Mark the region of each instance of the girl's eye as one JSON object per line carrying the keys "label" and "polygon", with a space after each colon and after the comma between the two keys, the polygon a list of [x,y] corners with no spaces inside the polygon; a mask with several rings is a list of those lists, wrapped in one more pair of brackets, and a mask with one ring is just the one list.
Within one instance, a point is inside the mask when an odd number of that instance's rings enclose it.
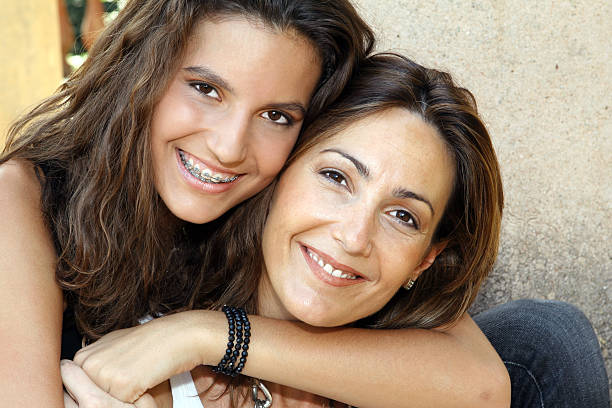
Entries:
{"label": "girl's eye", "polygon": [[216,99],[220,99],[220,97],[216,89],[206,83],[201,82],[197,82],[192,84],[193,87],[199,92],[207,96],[208,97]]}
{"label": "girl's eye", "polygon": [[267,111],[261,114],[262,117],[275,123],[275,124],[284,125],[288,125],[292,124],[292,122],[291,118],[287,115],[279,111],[271,110],[272,111]]}
{"label": "girl's eye", "polygon": [[340,172],[332,170],[323,170],[321,173],[322,175],[331,181],[344,186],[347,186],[347,181],[346,179]]}
{"label": "girl's eye", "polygon": [[415,229],[418,229],[418,225],[415,218],[407,211],[403,210],[394,210],[389,212],[389,216],[390,215],[398,220],[402,223],[406,225]]}

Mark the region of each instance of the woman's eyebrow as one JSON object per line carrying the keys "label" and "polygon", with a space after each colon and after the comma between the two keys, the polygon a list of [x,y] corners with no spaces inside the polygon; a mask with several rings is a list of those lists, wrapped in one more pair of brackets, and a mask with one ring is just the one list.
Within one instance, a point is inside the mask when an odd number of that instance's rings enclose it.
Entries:
{"label": "woman's eyebrow", "polygon": [[338,149],[331,148],[320,151],[321,153],[330,152],[336,153],[340,155],[348,160],[352,162],[355,167],[360,175],[367,180],[370,176],[370,172],[368,167],[363,163],[348,153]]}
{"label": "woman's eyebrow", "polygon": [[402,188],[397,188],[393,190],[393,195],[398,198],[402,198],[413,199],[420,201],[428,205],[430,209],[433,217],[435,216],[435,212],[432,205],[429,200],[414,192],[410,190]]}
{"label": "woman's eyebrow", "polygon": [[[353,163],[359,174],[367,180],[370,176],[370,172],[368,167],[363,163],[351,155],[339,149],[329,148],[321,151],[321,153],[330,152],[336,153],[340,155]],[[418,194],[410,190],[403,188],[397,188],[393,190],[393,195],[398,198],[410,199],[414,199],[422,202],[426,204],[430,209],[433,217],[436,214],[433,207],[429,200]]]}
{"label": "woman's eyebrow", "polygon": [[202,78],[209,80],[219,86],[232,93],[234,92],[231,86],[219,75],[210,69],[206,67],[200,66],[191,66],[183,69],[189,72]]}

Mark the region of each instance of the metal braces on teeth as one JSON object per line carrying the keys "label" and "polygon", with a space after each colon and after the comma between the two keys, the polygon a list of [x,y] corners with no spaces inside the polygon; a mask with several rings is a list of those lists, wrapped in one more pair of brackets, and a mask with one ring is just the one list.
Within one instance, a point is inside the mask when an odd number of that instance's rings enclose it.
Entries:
{"label": "metal braces on teeth", "polygon": [[188,171],[202,182],[211,182],[217,184],[224,183],[228,183],[232,182],[238,178],[238,175],[232,177],[228,179],[225,179],[213,176],[205,176],[199,173],[201,172],[186,161],[183,152],[179,151],[179,155],[183,164]]}

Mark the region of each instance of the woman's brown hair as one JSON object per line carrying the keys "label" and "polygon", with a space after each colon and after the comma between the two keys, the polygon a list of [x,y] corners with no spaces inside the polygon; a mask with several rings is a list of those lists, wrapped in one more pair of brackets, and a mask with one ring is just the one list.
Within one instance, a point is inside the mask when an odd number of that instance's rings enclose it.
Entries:
{"label": "woman's brown hair", "polygon": [[[492,268],[497,254],[503,203],[502,183],[497,159],[488,133],[478,114],[475,100],[469,91],[456,85],[448,73],[426,68],[402,56],[382,53],[371,57],[363,64],[338,101],[304,130],[304,136],[287,165],[321,141],[333,136],[357,120],[392,107],[400,107],[417,114],[438,131],[455,163],[455,173],[453,191],[431,242],[447,242],[446,246],[429,269],[423,272],[410,291],[400,289],[382,310],[357,322],[357,326],[375,328],[390,328],[411,327],[430,328],[452,323],[464,314],[473,301],[482,282]],[[224,291],[218,294],[219,300],[208,307],[217,307],[222,303],[243,305],[253,312],[257,310],[257,285],[261,271],[261,233],[272,193],[273,185],[258,196],[236,209],[217,237],[230,252],[223,252],[224,260],[219,257],[221,247],[215,242],[209,247],[208,256],[209,268],[218,272],[214,280],[227,282]],[[385,143],[382,134],[376,142]]]}
{"label": "woman's brown hair", "polygon": [[111,330],[136,324],[138,317],[151,312],[162,312],[191,306],[200,284],[206,280],[206,270],[200,275],[200,258],[196,247],[214,225],[200,227],[187,224],[180,229],[154,189],[149,136],[152,113],[180,64],[196,24],[208,18],[238,15],[260,22],[276,30],[292,30],[308,39],[318,51],[323,65],[323,72],[310,104],[309,117],[315,116],[339,95],[357,63],[369,53],[373,45],[373,34],[348,1],[281,0],[132,0],[100,36],[84,65],[64,83],[54,95],[44,101],[12,126],[0,163],[13,159],[29,160],[40,174],[43,212],[54,239],[58,255],[57,278],[74,307],[77,321],[84,332],[94,338]]}

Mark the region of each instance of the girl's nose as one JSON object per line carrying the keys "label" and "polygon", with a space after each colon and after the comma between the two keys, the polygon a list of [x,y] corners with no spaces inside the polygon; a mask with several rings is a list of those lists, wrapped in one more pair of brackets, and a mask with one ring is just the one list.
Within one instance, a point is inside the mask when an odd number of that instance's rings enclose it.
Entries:
{"label": "girl's nose", "polygon": [[238,164],[245,160],[247,156],[249,137],[249,118],[236,115],[225,120],[209,133],[207,140],[208,147],[211,152],[222,165],[230,167]]}

